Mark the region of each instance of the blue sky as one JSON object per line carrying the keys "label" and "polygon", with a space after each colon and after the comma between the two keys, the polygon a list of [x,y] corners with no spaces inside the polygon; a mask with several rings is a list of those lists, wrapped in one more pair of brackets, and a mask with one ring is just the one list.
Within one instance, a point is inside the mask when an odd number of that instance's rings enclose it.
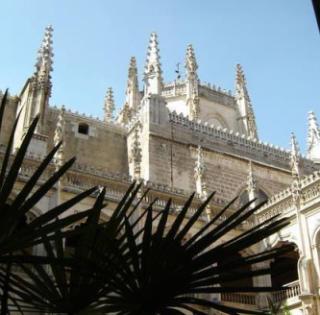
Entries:
{"label": "blue sky", "polygon": [[0,53],[0,89],[8,87],[12,93],[19,93],[26,79],[33,73],[36,55],[46,25],[52,24],[54,28],[54,61],[52,105],[65,105],[69,108],[101,117],[103,100],[107,87],[113,86],[117,107],[123,105],[128,65],[131,56],[136,56],[140,75],[140,88],[149,35],[153,31],[158,32],[165,81],[175,79],[174,69],[177,62],[183,63],[187,43],[193,43],[198,61],[200,79],[227,89],[234,90],[235,64],[241,63],[247,76],[249,92],[253,103],[261,140],[289,148],[290,131],[296,132],[301,148],[305,148],[307,125],[307,111],[314,110],[320,120],[320,39],[310,0],[204,0],[200,1],[182,0],[163,0],[159,1],[137,0],[91,0],[1,0],[0,34],[2,43]]}

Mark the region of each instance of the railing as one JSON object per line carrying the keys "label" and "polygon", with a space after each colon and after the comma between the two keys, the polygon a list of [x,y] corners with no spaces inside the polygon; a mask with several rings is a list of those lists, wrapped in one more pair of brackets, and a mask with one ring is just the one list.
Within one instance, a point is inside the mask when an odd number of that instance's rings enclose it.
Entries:
{"label": "railing", "polygon": [[255,305],[256,305],[256,300],[254,295],[249,295],[237,293],[222,293],[221,296],[221,301],[224,302],[228,302],[240,304]]}
{"label": "railing", "polygon": [[[298,280],[285,285],[286,289],[286,290],[274,292],[272,294],[272,300],[276,303],[284,301],[288,299],[294,298],[298,297],[301,293],[299,282]],[[249,305],[256,305],[256,300],[255,295],[251,295],[239,293],[221,293],[221,301],[223,302],[240,304]]]}
{"label": "railing", "polygon": [[299,282],[298,280],[285,285],[285,286],[287,289],[288,290],[274,292],[272,295],[273,301],[276,302],[280,302],[291,298],[298,297],[301,293]]}

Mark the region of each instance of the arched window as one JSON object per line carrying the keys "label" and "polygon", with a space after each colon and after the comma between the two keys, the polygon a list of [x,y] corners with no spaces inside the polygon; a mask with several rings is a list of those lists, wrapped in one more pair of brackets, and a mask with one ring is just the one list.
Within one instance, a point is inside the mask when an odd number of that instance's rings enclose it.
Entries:
{"label": "arched window", "polygon": [[89,133],[89,125],[85,123],[79,123],[78,128],[78,133],[86,135],[90,134]]}
{"label": "arched window", "polygon": [[218,117],[209,117],[206,121],[209,125],[213,125],[212,124],[216,127],[227,128],[229,129],[227,125],[223,120],[222,118]]}

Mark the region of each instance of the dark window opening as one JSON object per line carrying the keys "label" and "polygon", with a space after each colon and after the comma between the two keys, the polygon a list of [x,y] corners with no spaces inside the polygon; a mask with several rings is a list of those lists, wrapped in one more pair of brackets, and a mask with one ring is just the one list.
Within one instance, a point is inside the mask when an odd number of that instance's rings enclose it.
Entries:
{"label": "dark window opening", "polygon": [[[278,287],[282,286],[287,284],[298,280],[298,271],[297,267],[299,258],[298,248],[293,244],[289,245],[293,245],[293,249],[290,251],[283,254],[275,259],[271,264],[271,275],[272,285]],[[281,247],[281,243],[279,247]]]}
{"label": "dark window opening", "polygon": [[80,123],[78,126],[78,133],[86,135],[90,134],[89,133],[89,125],[85,123]]}
{"label": "dark window opening", "polygon": [[[226,280],[219,283],[221,287],[253,287],[253,278],[249,275],[247,275],[251,270],[250,266],[242,262],[243,258],[240,253],[232,253],[225,257],[223,261],[218,261],[218,265],[226,270],[221,272],[222,278]],[[225,265],[229,265],[229,268],[224,267]],[[240,265],[237,267],[232,267],[236,265]]]}

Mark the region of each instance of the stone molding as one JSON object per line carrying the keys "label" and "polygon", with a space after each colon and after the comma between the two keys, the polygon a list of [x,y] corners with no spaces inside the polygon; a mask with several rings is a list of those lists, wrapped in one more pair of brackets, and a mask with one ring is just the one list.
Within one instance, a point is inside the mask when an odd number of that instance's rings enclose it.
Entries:
{"label": "stone molding", "polygon": [[[233,95],[231,90],[226,90],[212,84],[204,82],[200,82],[198,86],[199,92],[199,96],[204,96],[210,101],[221,103],[223,105],[228,106],[235,107],[235,99]],[[171,82],[165,83],[161,95],[166,98],[179,96],[187,94],[187,88],[185,80],[176,80]]]}
{"label": "stone molding", "polygon": [[[291,187],[288,188],[272,196],[269,200],[260,210],[258,214],[259,219],[261,222],[277,214],[287,214],[294,211],[294,204]],[[320,171],[315,171],[314,173],[301,179],[301,203],[303,208],[307,203],[311,203],[315,199],[320,197]]]}
{"label": "stone molding", "polygon": [[[132,181],[130,177],[122,174],[114,174],[95,169],[89,166],[77,164],[74,164],[72,168],[65,174],[63,181],[63,190],[74,192],[82,191],[96,185],[107,186],[107,197],[115,201],[119,201]],[[169,197],[169,196],[174,198],[173,205],[173,211],[179,211],[185,200],[189,197],[191,192],[176,188],[172,189],[168,186],[148,181],[144,183],[143,188],[145,189],[149,188],[151,190],[145,200],[146,204],[156,197],[158,198],[156,205],[159,209],[165,205]],[[41,159],[36,157],[28,156],[25,160],[19,172],[19,179],[23,182],[30,178],[36,169]],[[55,171],[55,167],[54,163],[51,163],[44,175],[40,180],[39,183],[43,182]],[[212,198],[212,205],[219,208],[228,202],[219,198]],[[5,147],[1,145],[0,150],[0,158],[3,156]],[[199,205],[201,202],[200,198],[195,197],[195,204]],[[195,207],[191,207],[189,213],[190,216],[196,209]],[[226,217],[219,219],[223,220],[227,218]],[[168,196],[160,196],[164,194]],[[180,200],[180,202],[174,201],[176,200]]]}
{"label": "stone molding", "polygon": [[[102,128],[112,128],[113,130],[120,131],[123,133],[126,133],[126,128],[119,123],[115,121],[106,122],[98,117],[94,117],[91,115],[87,115],[84,113],[81,114],[77,111],[73,112],[72,110],[66,108],[65,113],[65,120],[72,118],[79,119],[89,124],[98,126]],[[49,107],[48,112],[49,117],[58,117],[58,114],[60,110],[61,109],[56,106],[52,106],[54,107]]]}
{"label": "stone molding", "polygon": [[[268,157],[274,161],[279,161],[282,165],[285,164],[289,170],[290,152],[287,150],[260,140],[253,139],[243,134],[242,135],[238,132],[224,128],[214,126],[200,120],[196,121],[191,120],[182,114],[178,114],[175,112],[169,112],[169,119],[171,123],[175,124],[206,135],[210,138],[218,140],[225,143],[233,145],[239,151],[255,153],[260,152],[264,157],[266,161]],[[314,171],[315,167],[312,161],[305,158],[301,158],[305,169],[309,171]]]}

